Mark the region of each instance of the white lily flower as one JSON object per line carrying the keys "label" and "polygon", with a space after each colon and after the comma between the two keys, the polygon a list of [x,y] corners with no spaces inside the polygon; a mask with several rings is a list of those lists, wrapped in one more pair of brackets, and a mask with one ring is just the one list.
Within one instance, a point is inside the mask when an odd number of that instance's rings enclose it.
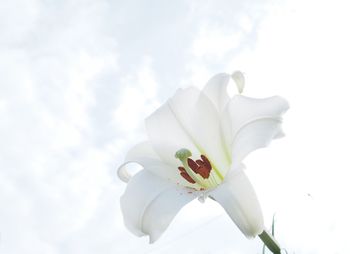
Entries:
{"label": "white lily flower", "polygon": [[[157,240],[166,229],[180,209],[195,198],[203,200],[208,196],[220,203],[234,222],[247,238],[258,236],[264,229],[262,212],[255,192],[243,169],[242,161],[250,152],[268,145],[272,139],[283,136],[281,128],[281,117],[288,108],[288,104],[286,100],[278,96],[261,99],[250,98],[242,95],[236,95],[230,98],[227,92],[227,88],[230,78],[234,79],[240,92],[244,86],[244,78],[242,72],[236,72],[232,75],[223,73],[213,76],[202,91],[192,87],[185,89],[179,89],[176,94],[150,116],[146,120],[146,127],[149,140],[141,143],[132,148],[127,155],[124,163],[118,170],[119,178],[128,183],[125,193],[121,198],[121,207],[126,227],[137,236],[149,235],[151,244]],[[136,162],[144,168],[133,176],[128,171],[126,165],[131,162]]]}

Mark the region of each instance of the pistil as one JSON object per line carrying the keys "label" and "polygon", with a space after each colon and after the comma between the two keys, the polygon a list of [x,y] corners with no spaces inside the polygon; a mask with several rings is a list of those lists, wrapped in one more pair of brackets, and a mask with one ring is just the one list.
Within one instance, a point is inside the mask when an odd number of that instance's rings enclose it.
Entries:
{"label": "pistil", "polygon": [[181,176],[190,183],[193,184],[197,183],[201,188],[207,189],[211,187],[215,187],[217,184],[215,180],[210,177],[210,172],[211,174],[212,168],[211,163],[205,155],[201,155],[201,159],[194,160],[190,158],[192,154],[190,150],[184,148],[176,151],[175,157],[179,159],[182,163],[182,166],[178,167]]}

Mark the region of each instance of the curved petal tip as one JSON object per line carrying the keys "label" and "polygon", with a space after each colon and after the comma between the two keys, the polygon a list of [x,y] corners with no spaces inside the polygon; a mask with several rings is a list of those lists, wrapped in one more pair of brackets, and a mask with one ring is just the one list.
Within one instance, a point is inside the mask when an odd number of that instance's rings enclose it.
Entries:
{"label": "curved petal tip", "polygon": [[240,71],[236,71],[232,73],[231,78],[235,81],[237,88],[240,94],[241,93],[242,93],[244,89],[245,83],[245,79],[243,73]]}
{"label": "curved petal tip", "polygon": [[131,162],[126,162],[124,163],[120,166],[119,166],[117,170],[117,174],[120,180],[126,183],[130,180],[132,176],[131,175],[127,170],[126,165]]}

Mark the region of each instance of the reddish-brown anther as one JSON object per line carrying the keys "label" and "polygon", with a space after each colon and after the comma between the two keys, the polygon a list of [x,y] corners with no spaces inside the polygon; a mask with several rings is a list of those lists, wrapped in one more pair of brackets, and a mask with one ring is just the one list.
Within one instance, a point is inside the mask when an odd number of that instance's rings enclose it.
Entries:
{"label": "reddish-brown anther", "polygon": [[196,160],[196,162],[199,166],[203,166],[204,164],[205,163],[201,160]]}
{"label": "reddish-brown anther", "polygon": [[212,169],[211,165],[208,159],[203,155],[201,155],[202,160],[196,160],[196,162],[189,158],[187,160],[189,167],[196,173],[200,175],[205,179],[209,178],[211,169]]}
{"label": "reddish-brown anther", "polygon": [[209,178],[210,173],[210,169],[204,166],[201,166],[197,169],[198,173],[199,174],[205,179]]}
{"label": "reddish-brown anther", "polygon": [[[210,162],[205,155],[201,155],[201,159],[203,160],[197,160],[195,161],[190,158],[187,158],[187,163],[191,170],[195,173],[201,175],[204,179],[208,179],[210,175],[210,171],[212,170],[212,167]],[[195,183],[195,179],[194,181],[191,176],[187,173],[184,167],[180,166],[181,167],[178,167],[181,176],[191,183]]]}
{"label": "reddish-brown anther", "polygon": [[188,164],[191,169],[196,173],[198,173],[198,172],[197,170],[199,166],[198,167],[197,163],[190,158],[188,158],[187,161]]}
{"label": "reddish-brown anther", "polygon": [[180,175],[189,182],[193,184],[196,182],[186,173],[188,172],[181,172]]}
{"label": "reddish-brown anther", "polygon": [[182,172],[186,172],[185,168],[180,166],[179,168],[178,166],[179,171]]}
{"label": "reddish-brown anther", "polygon": [[204,163],[204,166],[208,168],[210,171],[212,168],[211,163],[210,162],[205,155],[201,155],[201,157]]}
{"label": "reddish-brown anther", "polygon": [[178,167],[179,171],[180,171],[180,175],[189,182],[193,184],[196,182],[189,176],[187,172],[186,172],[184,167]]}

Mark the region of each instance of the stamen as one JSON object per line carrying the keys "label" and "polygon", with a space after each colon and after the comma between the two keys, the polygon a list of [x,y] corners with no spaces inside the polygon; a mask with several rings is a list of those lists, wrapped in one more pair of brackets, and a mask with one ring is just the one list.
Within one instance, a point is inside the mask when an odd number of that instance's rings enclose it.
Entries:
{"label": "stamen", "polygon": [[196,162],[194,161],[190,158],[187,159],[188,164],[192,170],[196,173],[200,175],[205,179],[208,179],[210,175],[210,171],[212,170],[212,167],[208,159],[203,155],[201,155],[202,160],[196,160]]}
{"label": "stamen", "polygon": [[182,172],[186,172],[184,167],[180,167],[182,166],[178,167],[179,171]]}
{"label": "stamen", "polygon": [[193,184],[196,183],[193,179],[189,176],[184,167],[178,167],[179,171],[180,171],[180,175],[189,182]]}
{"label": "stamen", "polygon": [[212,169],[212,165],[208,159],[205,155],[201,155],[201,159],[195,161],[190,158],[192,154],[190,150],[183,148],[176,152],[175,157],[179,159],[182,163],[182,166],[179,166],[178,169],[180,171],[180,175],[187,181],[193,184],[198,184],[202,188],[206,189],[212,187],[214,187],[218,185],[214,174],[211,178],[210,175]]}
{"label": "stamen", "polygon": [[197,168],[198,170],[198,164],[197,166],[196,162],[194,162],[190,157],[189,159],[188,157],[187,162],[189,166],[192,170],[193,171],[196,173],[198,173]]}
{"label": "stamen", "polygon": [[210,171],[212,168],[211,163],[210,162],[205,155],[201,155],[202,161],[203,159],[204,166],[208,168]]}
{"label": "stamen", "polygon": [[203,164],[205,163],[201,160],[196,160],[196,163],[201,166],[205,165]]}

